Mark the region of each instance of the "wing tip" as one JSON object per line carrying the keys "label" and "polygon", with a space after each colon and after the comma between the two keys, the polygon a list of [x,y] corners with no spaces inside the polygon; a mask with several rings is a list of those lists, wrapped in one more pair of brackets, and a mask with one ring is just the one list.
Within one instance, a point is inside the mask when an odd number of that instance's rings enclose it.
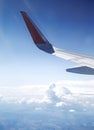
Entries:
{"label": "wing tip", "polygon": [[26,13],[26,12],[21,10],[20,12],[21,14]]}
{"label": "wing tip", "polygon": [[28,14],[24,11],[20,11],[20,12],[23,17],[27,15]]}

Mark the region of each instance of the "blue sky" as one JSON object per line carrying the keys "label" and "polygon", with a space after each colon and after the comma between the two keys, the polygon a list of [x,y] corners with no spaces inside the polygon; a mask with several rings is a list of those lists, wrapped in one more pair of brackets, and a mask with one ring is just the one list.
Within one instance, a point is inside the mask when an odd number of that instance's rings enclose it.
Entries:
{"label": "blue sky", "polygon": [[20,12],[22,10],[26,11],[33,19],[48,39],[53,45],[59,48],[71,51],[73,52],[85,54],[94,56],[94,1],[92,0],[37,0],[1,0],[0,3],[0,62],[0,86],[17,86],[21,85],[42,84],[46,84],[60,80],[90,80],[94,79],[94,77],[92,76],[80,75],[68,73],[65,70],[66,68],[75,66],[76,64],[71,62],[60,59],[45,53],[37,49],[32,40],[25,25]]}

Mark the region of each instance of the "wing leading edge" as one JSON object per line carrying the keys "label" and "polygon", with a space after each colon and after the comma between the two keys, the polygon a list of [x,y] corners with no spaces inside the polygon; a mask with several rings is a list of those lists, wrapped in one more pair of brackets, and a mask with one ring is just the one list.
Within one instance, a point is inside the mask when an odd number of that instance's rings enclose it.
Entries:
{"label": "wing leading edge", "polygon": [[94,57],[85,56],[69,52],[65,51],[66,50],[61,50],[53,46],[49,42],[41,32],[35,24],[32,19],[30,19],[26,12],[22,11],[21,12],[21,13],[25,22],[26,25],[35,44],[37,47],[43,51],[47,52],[48,53],[64,59],[72,61],[77,63],[81,66],[67,69],[68,73],[69,72],[75,73],[82,74],[94,75]]}

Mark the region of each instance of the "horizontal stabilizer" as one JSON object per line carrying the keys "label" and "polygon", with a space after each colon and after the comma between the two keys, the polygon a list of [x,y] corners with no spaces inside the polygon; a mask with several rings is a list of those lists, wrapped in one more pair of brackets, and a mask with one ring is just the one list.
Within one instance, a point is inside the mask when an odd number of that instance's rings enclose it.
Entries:
{"label": "horizontal stabilizer", "polygon": [[94,69],[92,68],[91,68],[84,66],[80,66],[82,67],[78,67],[66,69],[67,72],[69,72],[81,74],[94,75]]}

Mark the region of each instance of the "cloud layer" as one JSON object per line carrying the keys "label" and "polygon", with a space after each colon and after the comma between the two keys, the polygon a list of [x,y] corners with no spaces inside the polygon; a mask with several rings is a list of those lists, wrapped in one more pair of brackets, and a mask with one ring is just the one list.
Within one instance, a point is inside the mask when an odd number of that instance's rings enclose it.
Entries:
{"label": "cloud layer", "polygon": [[[23,104],[30,104],[34,103],[39,104],[51,104],[56,106],[57,107],[65,106],[70,104],[71,102],[75,102],[82,103],[83,101],[87,103],[85,104],[88,104],[87,99],[89,97],[94,97],[94,81],[60,81],[50,85],[38,85],[14,87],[0,87],[0,102],[16,103]],[[83,96],[84,94],[84,98],[80,98]],[[93,104],[92,105],[93,107]]]}

